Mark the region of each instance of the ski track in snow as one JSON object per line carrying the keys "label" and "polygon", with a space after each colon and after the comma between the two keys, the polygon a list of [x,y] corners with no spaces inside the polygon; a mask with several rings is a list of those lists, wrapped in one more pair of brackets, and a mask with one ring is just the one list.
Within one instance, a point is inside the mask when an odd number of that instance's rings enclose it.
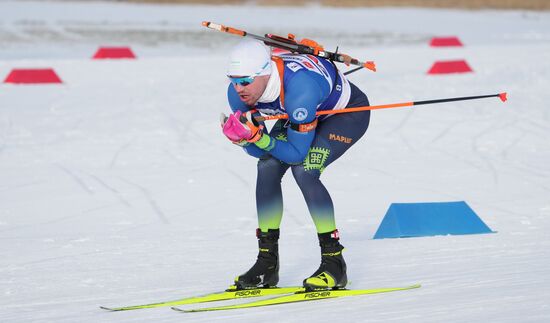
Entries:
{"label": "ski track in snow", "polygon": [[114,154],[109,164],[109,168],[111,168],[115,167],[117,160],[121,154],[123,152],[126,150],[135,142],[136,138],[135,136],[134,138],[133,138],[124,144],[119,147],[119,148]]}
{"label": "ski track in snow", "polygon": [[122,181],[128,184],[137,188],[145,198],[148,202],[151,208],[158,217],[161,222],[165,224],[169,224],[170,223],[164,211],[162,211],[161,207],[160,207],[158,202],[153,197],[151,192],[145,187],[141,185],[132,182],[128,180],[123,178],[118,178]]}
{"label": "ski track in snow", "polygon": [[[113,2],[27,1],[0,1],[0,74],[3,79],[14,67],[54,67],[64,85],[17,86],[0,83],[0,256],[0,322],[251,322],[272,318],[279,322],[330,321],[363,322],[550,322],[550,237],[550,126],[550,113],[545,99],[550,83],[550,12],[476,11],[396,8],[343,9],[308,6],[308,20],[299,15],[305,8],[137,4]],[[226,97],[225,51],[238,40],[200,27],[204,19],[260,33],[293,34],[318,40],[331,49],[336,46],[350,55],[376,61],[379,72],[353,73],[349,79],[367,92],[371,105],[508,91],[509,102],[492,99],[373,112],[367,135],[323,173],[323,180],[333,197],[352,288],[390,287],[422,283],[420,290],[217,313],[178,314],[167,308],[110,313],[98,307],[157,302],[225,289],[235,276],[249,268],[257,254],[255,202],[256,162],[220,134],[219,113],[228,113]],[[465,200],[496,233],[480,235],[371,240],[390,203]],[[284,210],[280,241],[281,285],[297,285],[317,268],[319,260],[316,232],[299,189],[290,173],[283,178]],[[466,58],[476,73],[433,77],[425,74],[435,60]],[[99,61],[89,60],[98,46],[129,45],[137,53],[138,60]],[[431,36],[458,35],[466,47],[437,49],[426,46]],[[332,21],[330,29],[319,25],[319,21]]]}
{"label": "ski track in snow", "polygon": [[72,171],[63,165],[57,164],[58,165],[54,165],[57,167],[67,175],[85,191],[91,195],[95,194],[94,193],[94,190],[89,187],[83,180]]}
{"label": "ski track in snow", "polygon": [[88,174],[88,176],[92,177],[94,179],[103,187],[109,191],[124,205],[130,208],[132,207],[131,203],[124,198],[121,193],[116,189],[107,184],[104,180],[97,176],[92,174]]}

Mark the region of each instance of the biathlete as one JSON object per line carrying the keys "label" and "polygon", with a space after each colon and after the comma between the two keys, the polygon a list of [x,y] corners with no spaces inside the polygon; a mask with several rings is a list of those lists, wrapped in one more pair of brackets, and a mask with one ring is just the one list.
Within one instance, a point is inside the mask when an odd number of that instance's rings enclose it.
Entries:
{"label": "biathlete", "polygon": [[[234,279],[235,289],[276,286],[279,279],[279,265],[278,244],[283,208],[281,179],[289,167],[303,195],[316,228],[321,249],[321,266],[302,283],[307,290],[344,288],[347,283],[346,266],[335,221],[334,208],[330,195],[320,179],[321,174],[327,167],[341,156],[364,135],[369,125],[370,111],[338,114],[316,117],[316,111],[341,109],[370,105],[367,96],[341,73],[331,61],[309,55],[291,54],[271,55],[271,50],[261,42],[244,39],[231,52],[227,75],[231,83],[227,92],[228,100],[233,113],[228,116],[222,115],[221,123],[223,132],[230,141],[242,147],[250,155],[259,159],[257,166],[256,200],[258,221],[257,235],[259,251],[255,264],[246,272]],[[287,113],[288,120],[278,120],[269,132],[263,122],[257,123],[254,118],[262,114],[273,115]]]}

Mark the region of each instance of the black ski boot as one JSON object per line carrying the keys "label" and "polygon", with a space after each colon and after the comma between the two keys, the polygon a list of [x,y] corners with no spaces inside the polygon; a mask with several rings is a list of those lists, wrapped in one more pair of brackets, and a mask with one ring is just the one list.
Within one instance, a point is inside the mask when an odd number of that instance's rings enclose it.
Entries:
{"label": "black ski boot", "polygon": [[279,229],[269,229],[268,232],[263,232],[259,229],[257,229],[257,234],[259,249],[259,251],[256,262],[246,273],[235,278],[235,289],[247,289],[261,287],[272,287],[276,286],[279,280],[279,262],[278,249]]}
{"label": "black ski boot", "polygon": [[342,251],[344,248],[339,242],[338,230],[335,231],[326,233],[318,234],[321,250],[321,264],[318,270],[308,278],[304,279],[303,286],[309,291],[313,290],[332,289],[343,289],[347,284],[346,264],[342,255]]}

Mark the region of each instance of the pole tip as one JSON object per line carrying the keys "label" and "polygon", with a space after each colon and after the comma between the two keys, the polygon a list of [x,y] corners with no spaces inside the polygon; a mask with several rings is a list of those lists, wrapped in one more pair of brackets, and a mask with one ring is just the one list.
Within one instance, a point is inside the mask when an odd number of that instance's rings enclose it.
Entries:
{"label": "pole tip", "polygon": [[505,92],[501,93],[500,92],[499,96],[502,102],[508,101],[507,100],[507,93]]}
{"label": "pole tip", "polygon": [[376,66],[374,62],[375,61],[367,61],[363,66],[368,69],[374,72],[376,72]]}

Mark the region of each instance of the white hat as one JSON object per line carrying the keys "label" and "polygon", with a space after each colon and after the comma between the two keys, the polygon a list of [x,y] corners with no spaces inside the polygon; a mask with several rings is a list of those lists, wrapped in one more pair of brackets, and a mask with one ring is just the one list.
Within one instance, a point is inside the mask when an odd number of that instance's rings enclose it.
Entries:
{"label": "white hat", "polygon": [[227,75],[240,76],[265,75],[271,74],[271,49],[259,41],[247,39],[242,39],[232,50],[230,54],[227,71]]}

